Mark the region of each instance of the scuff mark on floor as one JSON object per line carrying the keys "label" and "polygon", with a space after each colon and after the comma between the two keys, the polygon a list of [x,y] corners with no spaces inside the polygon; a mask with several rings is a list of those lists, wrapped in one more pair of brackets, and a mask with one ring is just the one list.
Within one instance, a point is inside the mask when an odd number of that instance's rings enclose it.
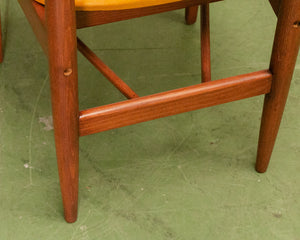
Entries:
{"label": "scuff mark on floor", "polygon": [[28,168],[32,169],[34,167],[30,166],[27,162],[25,165],[24,163],[24,168]]}
{"label": "scuff mark on floor", "polygon": [[43,129],[46,131],[50,131],[53,130],[53,120],[52,116],[47,116],[49,117],[40,117],[39,119],[39,123],[43,123],[45,125]]}

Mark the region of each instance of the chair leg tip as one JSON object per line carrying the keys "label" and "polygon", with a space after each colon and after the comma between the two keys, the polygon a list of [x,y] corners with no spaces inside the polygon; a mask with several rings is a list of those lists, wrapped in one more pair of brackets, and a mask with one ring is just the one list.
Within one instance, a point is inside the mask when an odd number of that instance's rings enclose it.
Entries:
{"label": "chair leg tip", "polygon": [[72,223],[76,222],[77,219],[77,215],[76,217],[66,217],[65,215],[65,221],[68,223]]}
{"label": "chair leg tip", "polygon": [[191,25],[195,24],[196,20],[190,20],[186,19],[185,22],[186,25]]}
{"label": "chair leg tip", "polygon": [[77,218],[77,210],[75,211],[70,213],[66,213],[65,211],[64,216],[64,218],[67,223],[72,223],[76,222]]}
{"label": "chair leg tip", "polygon": [[256,165],[255,168],[255,170],[259,173],[265,173],[267,171],[267,167],[263,166]]}

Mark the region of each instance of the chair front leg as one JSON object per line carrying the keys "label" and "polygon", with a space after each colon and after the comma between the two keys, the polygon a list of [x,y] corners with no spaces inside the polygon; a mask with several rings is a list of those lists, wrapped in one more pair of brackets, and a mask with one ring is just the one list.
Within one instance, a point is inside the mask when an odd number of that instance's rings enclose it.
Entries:
{"label": "chair front leg", "polygon": [[48,49],[51,91],[53,117],[55,138],[57,160],[64,210],[64,215],[67,222],[75,222],[77,217],[78,193],[79,137],[79,119],[78,96],[77,52],[76,37],[76,33],[75,10],[74,1],[70,0],[50,0],[46,2],[46,18],[48,33]]}
{"label": "chair front leg", "polygon": [[265,99],[261,125],[256,166],[256,170],[259,172],[266,172],[273,149],[283,113],[289,90],[299,49],[300,39],[300,0],[287,0],[285,1],[281,1],[281,5],[278,14],[278,22],[275,37],[270,67],[273,77],[271,92],[265,96]]}

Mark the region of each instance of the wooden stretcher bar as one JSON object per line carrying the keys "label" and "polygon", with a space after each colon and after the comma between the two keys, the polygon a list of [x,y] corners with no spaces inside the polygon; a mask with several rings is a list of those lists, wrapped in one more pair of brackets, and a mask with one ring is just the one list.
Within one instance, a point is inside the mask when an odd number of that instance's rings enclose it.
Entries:
{"label": "wooden stretcher bar", "polygon": [[269,93],[271,88],[272,74],[267,70],[256,72],[205,83],[195,85],[165,92],[138,98],[85,110],[80,112],[80,118],[79,122],[80,136],[88,135],[112,129],[130,125],[155,119],[203,108],[229,102],[264,94]]}

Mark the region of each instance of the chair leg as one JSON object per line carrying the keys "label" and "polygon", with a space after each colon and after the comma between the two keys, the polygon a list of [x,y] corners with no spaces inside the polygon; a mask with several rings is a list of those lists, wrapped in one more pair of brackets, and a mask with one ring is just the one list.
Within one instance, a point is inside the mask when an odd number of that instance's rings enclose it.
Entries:
{"label": "chair leg", "polygon": [[193,7],[189,7],[185,8],[185,16],[186,24],[189,25],[194,24],[196,21],[197,20],[198,6],[191,6]]}
{"label": "chair leg", "polygon": [[256,164],[256,170],[261,173],[266,171],[268,166],[279,128],[285,105],[298,53],[300,41],[300,0],[290,0],[288,1],[281,1],[281,5],[279,11],[278,20],[274,43],[270,67],[273,77],[271,92],[265,96],[264,108],[263,111]]}
{"label": "chair leg", "polygon": [[0,63],[4,62],[3,61],[3,54],[2,39],[2,34],[1,19],[1,13],[0,16]]}
{"label": "chair leg", "polygon": [[207,82],[211,81],[211,66],[210,45],[210,25],[209,8],[209,4],[203,4],[205,5],[201,5],[201,72],[202,82]]}
{"label": "chair leg", "polygon": [[56,150],[61,189],[64,208],[64,215],[67,222],[75,222],[77,217],[78,193],[78,179],[79,127],[78,89],[77,70],[77,55],[76,34],[74,1],[48,1],[46,8],[47,25],[48,33],[48,49],[51,91],[53,117],[55,138]]}

